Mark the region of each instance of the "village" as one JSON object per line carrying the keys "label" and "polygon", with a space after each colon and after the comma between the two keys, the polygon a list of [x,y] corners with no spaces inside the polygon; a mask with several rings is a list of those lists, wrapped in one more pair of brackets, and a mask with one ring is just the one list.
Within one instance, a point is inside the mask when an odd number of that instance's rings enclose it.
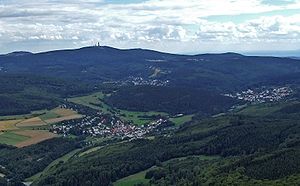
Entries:
{"label": "village", "polygon": [[72,135],[79,136],[107,137],[119,137],[123,139],[127,138],[131,139],[142,138],[147,134],[154,132],[157,132],[168,126],[172,126],[171,122],[165,118],[160,118],[146,125],[138,126],[131,124],[133,123],[126,122],[115,116],[101,112],[96,112],[95,110],[81,106],[72,104],[73,105],[65,105],[62,107],[75,110],[85,115],[83,118],[65,121],[56,124],[51,126],[50,132],[66,136]]}
{"label": "village", "polygon": [[289,87],[272,87],[274,88],[269,88],[253,89],[249,89],[245,91],[240,92],[233,94],[224,94],[225,96],[252,103],[256,103],[275,102],[281,100],[289,96],[293,93],[293,90]]}
{"label": "village", "polygon": [[164,80],[149,78],[137,77],[131,76],[124,80],[105,82],[103,83],[109,84],[126,85],[140,86],[142,85],[159,86],[159,87],[163,86],[167,86],[170,82],[169,80]]}
{"label": "village", "polygon": [[167,86],[169,84],[169,80],[165,80],[151,79],[147,79],[140,77],[129,77],[129,78],[126,82],[130,84],[132,84],[136,86],[139,85],[143,85],[160,86]]}

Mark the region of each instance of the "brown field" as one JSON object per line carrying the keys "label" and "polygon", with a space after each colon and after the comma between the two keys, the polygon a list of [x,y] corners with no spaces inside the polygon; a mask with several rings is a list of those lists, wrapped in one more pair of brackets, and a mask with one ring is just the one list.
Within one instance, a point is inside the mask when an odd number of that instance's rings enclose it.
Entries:
{"label": "brown field", "polygon": [[16,124],[20,122],[21,121],[23,120],[8,120],[6,121],[0,121],[0,131],[4,131],[13,130],[19,129],[16,127]]}
{"label": "brown field", "polygon": [[68,116],[74,115],[78,114],[74,111],[69,109],[57,108],[52,111],[53,112],[61,116]]}
{"label": "brown field", "polygon": [[30,130],[22,130],[24,131],[19,131],[13,132],[20,135],[31,137],[30,138],[30,139],[23,141],[15,145],[15,146],[19,148],[32,145],[43,141],[49,139],[56,137],[57,137],[57,135],[49,132],[48,131]]}
{"label": "brown field", "polygon": [[39,126],[43,126],[48,125],[38,117],[34,117],[34,118],[27,119],[17,124],[17,127],[26,127]]}
{"label": "brown field", "polygon": [[56,118],[45,120],[46,123],[49,124],[57,123],[62,121],[76,119],[82,118],[82,115],[78,114],[74,114],[72,115],[66,116],[58,118]]}

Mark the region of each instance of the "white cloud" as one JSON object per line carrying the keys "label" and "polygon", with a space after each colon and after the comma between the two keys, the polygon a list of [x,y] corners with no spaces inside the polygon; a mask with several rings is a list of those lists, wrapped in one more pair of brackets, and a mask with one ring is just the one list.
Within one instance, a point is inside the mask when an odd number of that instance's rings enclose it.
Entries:
{"label": "white cloud", "polygon": [[[279,10],[296,9],[300,7],[300,0],[294,1],[290,4],[272,5],[263,3],[263,0],[213,0],[209,1],[203,0],[150,0],[142,3],[122,4],[108,4],[103,1],[95,0],[68,0],[64,1],[52,0],[29,0],[23,1],[9,0],[1,0],[0,5],[0,50],[6,51],[18,49],[18,42],[27,43],[41,41],[55,44],[55,42],[61,42],[65,41],[66,46],[72,46],[89,45],[99,41],[104,44],[116,46],[131,47],[148,47],[165,51],[178,52],[184,50],[178,45],[187,46],[186,50],[195,51],[194,47],[203,46],[202,50],[207,50],[216,43],[225,50],[228,45],[239,46],[246,43],[253,46],[259,43],[299,43],[300,25],[300,14],[289,16],[278,16],[260,17],[240,23],[230,22],[219,22],[207,21],[205,17],[231,15],[235,19],[238,15],[255,14]],[[8,42],[12,48],[6,48]],[[50,48],[42,48],[42,50]]]}

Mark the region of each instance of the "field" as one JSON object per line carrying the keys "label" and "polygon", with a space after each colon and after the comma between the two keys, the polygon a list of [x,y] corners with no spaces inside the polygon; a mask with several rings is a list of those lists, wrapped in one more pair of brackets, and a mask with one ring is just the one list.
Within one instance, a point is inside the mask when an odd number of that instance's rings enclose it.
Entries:
{"label": "field", "polygon": [[148,117],[160,115],[163,116],[167,116],[167,114],[162,112],[137,112],[122,110],[118,110],[117,112],[121,119],[128,121],[130,121],[136,125],[140,126],[151,122],[154,120]]}
{"label": "field", "polygon": [[18,127],[28,127],[41,126],[48,125],[39,117],[35,117],[33,118],[27,119],[20,122],[15,125]]}
{"label": "field", "polygon": [[[155,167],[154,165],[152,168],[145,170],[129,176],[116,181],[113,185],[116,186],[131,186],[139,184],[145,184],[149,183],[150,180],[145,178],[146,173],[151,170],[157,169],[156,165]],[[167,166],[168,164],[169,163],[173,161],[184,161],[189,158],[197,158],[197,159],[205,161],[210,160],[214,160],[220,158],[217,156],[205,156],[199,155],[201,156],[189,156],[180,158],[176,158],[166,161],[162,163],[163,166]]]}
{"label": "field", "polygon": [[23,120],[8,120],[6,121],[0,121],[0,131],[4,131],[15,130],[17,129],[16,124],[20,122],[21,121]]}
{"label": "field", "polygon": [[22,131],[18,131],[14,132],[15,134],[28,137],[30,138],[16,144],[14,145],[19,148],[32,145],[43,141],[49,139],[56,137],[58,135],[49,132],[47,131],[29,130],[20,130]]}
{"label": "field", "polygon": [[79,97],[69,98],[68,101],[78,104],[90,107],[91,108],[98,110],[101,110],[106,113],[110,113],[110,107],[102,102],[100,99],[103,99],[104,95],[102,92],[97,92],[99,93],[96,93],[86,96]]}
{"label": "field", "polygon": [[139,126],[148,123],[152,121],[151,119],[143,117],[143,116],[162,115],[166,115],[166,113],[156,112],[135,112],[123,110],[115,109],[106,104],[102,101],[105,95],[101,92],[99,92],[87,96],[77,97],[68,99],[68,101],[78,104],[84,105],[97,110],[100,110],[105,113],[114,114],[118,115],[121,119],[128,121],[130,121]]}
{"label": "field", "polygon": [[0,143],[4,144],[13,145],[17,147],[22,147],[38,143],[42,141],[56,137],[56,135],[45,130],[52,124],[62,121],[74,119],[83,117],[74,111],[69,109],[60,108],[56,108],[52,110],[44,110],[32,112],[31,115],[7,116],[2,116],[0,123]]}
{"label": "field", "polygon": [[83,152],[82,152],[78,155],[79,157],[89,154],[98,150],[104,147],[102,146],[97,146],[99,147],[94,147]]}
{"label": "field", "polygon": [[[159,115],[164,116],[168,116],[168,114],[163,112],[137,112],[112,108],[110,105],[105,104],[102,100],[105,95],[101,92],[99,92],[86,96],[70,98],[69,97],[68,101],[78,104],[84,105],[97,110],[100,110],[105,113],[114,114],[118,116],[125,121],[129,121],[139,126],[150,123],[153,119],[149,117]],[[170,118],[171,121],[175,123],[176,127],[182,124],[191,120],[193,116],[194,115],[188,115],[184,116],[175,118]]]}
{"label": "field", "polygon": [[173,118],[170,118],[170,122],[171,120],[174,124],[175,123],[176,126],[182,125],[184,123],[191,121],[194,115],[185,115],[185,116]]}
{"label": "field", "polygon": [[117,186],[131,186],[143,183],[143,184],[147,184],[150,180],[145,179],[145,174],[151,169],[148,169],[144,171],[138,173],[124,178],[117,181],[112,185]]}
{"label": "field", "polygon": [[48,124],[52,124],[57,123],[63,121],[75,119],[81,118],[83,116],[79,114],[74,114],[74,115],[59,117],[60,118],[55,118],[46,120],[44,121]]}
{"label": "field", "polygon": [[[157,169],[156,165],[155,167],[154,165],[152,168],[145,170],[129,176],[116,181],[113,185],[116,186],[131,186],[143,183],[144,184],[150,183],[148,182],[151,180],[145,178],[146,173],[151,170]],[[199,155],[201,156],[189,156],[180,158],[176,158],[166,161],[161,164],[164,166],[168,166],[168,162],[169,163],[173,161],[176,161],[181,162],[179,161],[184,161],[189,158],[197,158],[197,159],[205,161],[210,160],[214,160],[219,158],[221,157],[215,156],[205,156]]]}
{"label": "field", "polygon": [[0,142],[3,144],[11,145],[15,145],[22,142],[22,141],[26,141],[26,140],[30,139],[30,137],[14,133],[15,132],[2,132],[4,133],[0,133]]}

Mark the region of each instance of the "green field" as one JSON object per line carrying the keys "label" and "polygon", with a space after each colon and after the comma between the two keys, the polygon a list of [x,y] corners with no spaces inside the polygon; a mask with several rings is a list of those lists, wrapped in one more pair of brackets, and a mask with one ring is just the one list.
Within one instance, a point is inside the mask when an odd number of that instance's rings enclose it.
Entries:
{"label": "green field", "polygon": [[101,110],[106,113],[110,113],[109,108],[110,110],[110,107],[102,102],[103,101],[99,100],[104,98],[104,94],[102,92],[98,92],[90,95],[79,97],[69,98],[68,101],[78,104],[84,105],[94,109]]}
{"label": "green field", "polygon": [[3,132],[5,133],[0,133],[0,142],[1,144],[14,145],[18,143],[26,140],[30,138],[29,137],[21,135],[16,134],[12,132]]}
{"label": "green field", "polygon": [[130,121],[135,124],[139,126],[150,123],[153,119],[146,117],[143,116],[153,116],[158,115],[165,116],[169,115],[167,113],[159,112],[153,112],[155,111],[147,112],[137,112],[122,110],[118,110],[118,113],[119,115],[123,120]]}
{"label": "green field", "polygon": [[[90,107],[91,108],[103,111],[105,113],[113,114],[118,116],[125,121],[129,121],[139,126],[150,123],[150,122],[154,120],[148,117],[150,116],[155,116],[159,115],[164,116],[168,116],[168,114],[163,112],[157,112],[153,111],[147,112],[137,112],[125,110],[115,109],[101,101],[105,96],[102,92],[99,92],[86,96],[70,98],[69,97],[68,101]],[[193,115],[188,115],[184,116],[175,118],[170,118],[170,121],[174,122],[176,126],[178,126],[184,123],[192,120]]]}
{"label": "green field", "polygon": [[[16,126],[22,122],[25,122],[33,118],[38,117],[42,120],[52,119],[55,118],[59,118],[60,116],[59,114],[55,113],[54,109],[50,110],[44,110],[34,111],[29,114],[20,115],[2,116],[0,118],[0,122],[4,123],[4,126],[8,126],[9,131],[8,129],[7,131],[6,129],[2,124],[2,128],[0,132],[0,143],[2,144],[13,145],[17,145],[17,144],[26,140],[30,139],[30,137],[21,135],[14,133],[15,131],[34,130],[49,130],[50,126],[51,125],[35,126]],[[6,123],[12,122],[15,120],[18,120],[18,122],[9,125]]]}
{"label": "green field", "polygon": [[53,112],[49,111],[46,112],[38,117],[40,117],[40,119],[45,120],[56,118],[59,118],[61,116]]}
{"label": "green field", "polygon": [[178,126],[190,121],[191,121],[194,115],[185,115],[185,116],[173,118],[170,118],[170,122],[171,120],[174,124],[175,123],[176,126]]}
{"label": "green field", "polygon": [[79,157],[89,154],[98,150],[104,147],[102,146],[97,146],[99,147],[94,147],[87,150],[83,152],[82,152],[78,155]]}
{"label": "green field", "polygon": [[151,169],[148,169],[144,171],[138,173],[124,178],[119,180],[112,184],[115,186],[133,186],[137,184],[143,183],[145,184],[149,183],[150,180],[145,179],[145,177],[146,173]]}
{"label": "green field", "polygon": [[[117,181],[112,185],[117,186],[134,186],[134,185],[142,183],[145,184],[149,183],[150,180],[145,178],[146,173],[151,170],[157,168],[155,165],[154,167],[129,176],[121,179]],[[162,166],[168,166],[169,163],[173,161],[184,161],[189,158],[196,158],[199,160],[207,161],[212,160],[218,159],[221,157],[217,156],[205,156],[202,155],[198,156],[189,156],[180,158],[176,158],[166,161],[162,163]]]}
{"label": "green field", "polygon": [[100,100],[103,99],[105,95],[101,92],[99,92],[86,96],[70,98],[69,97],[68,101],[78,104],[84,105],[94,109],[104,111],[102,112],[107,113],[119,116],[122,119],[126,121],[130,121],[136,125],[140,126],[149,123],[154,120],[142,116],[147,116],[160,115],[167,116],[167,114],[162,112],[135,112],[124,110],[115,109],[104,103],[104,102]]}
{"label": "green field", "polygon": [[29,178],[26,179],[26,182],[32,182],[40,177],[43,174],[48,172],[46,171],[48,171],[53,167],[57,165],[62,162],[63,162],[63,163],[67,161],[71,158],[78,152],[82,149],[76,149],[59,158],[49,164],[43,171],[38,173],[34,175]]}

